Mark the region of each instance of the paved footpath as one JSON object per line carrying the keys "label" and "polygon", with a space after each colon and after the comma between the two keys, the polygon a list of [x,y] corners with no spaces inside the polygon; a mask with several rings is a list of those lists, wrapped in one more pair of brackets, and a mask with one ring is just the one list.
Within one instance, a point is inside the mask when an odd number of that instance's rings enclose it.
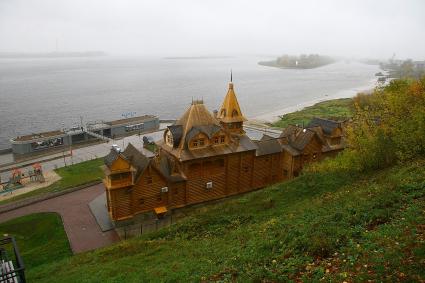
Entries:
{"label": "paved footpath", "polygon": [[4,222],[11,219],[29,214],[41,212],[56,212],[61,215],[65,230],[69,240],[71,248],[74,253],[78,253],[110,245],[115,242],[119,241],[119,237],[114,230],[102,232],[90,210],[88,205],[91,201],[104,192],[103,184],[99,184],[87,188],[33,204],[0,214],[0,223]]}

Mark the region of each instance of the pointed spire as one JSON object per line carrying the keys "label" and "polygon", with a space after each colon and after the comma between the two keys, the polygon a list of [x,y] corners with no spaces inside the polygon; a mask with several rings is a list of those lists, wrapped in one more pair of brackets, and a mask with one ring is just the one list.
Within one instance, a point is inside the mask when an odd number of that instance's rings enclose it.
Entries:
{"label": "pointed spire", "polygon": [[[230,82],[228,91],[220,109],[217,117],[220,121],[224,123],[228,123],[241,122],[246,121],[246,119],[241,112],[239,104],[236,95],[234,91],[233,84],[234,83]],[[231,81],[232,79],[232,71],[231,73]]]}
{"label": "pointed spire", "polygon": [[231,68],[231,73],[230,82],[232,82],[232,70]]}

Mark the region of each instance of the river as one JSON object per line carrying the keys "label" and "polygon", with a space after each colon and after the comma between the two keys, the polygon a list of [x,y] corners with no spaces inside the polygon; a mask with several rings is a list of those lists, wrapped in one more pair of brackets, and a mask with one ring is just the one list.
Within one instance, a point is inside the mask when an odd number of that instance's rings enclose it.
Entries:
{"label": "river", "polygon": [[133,113],[137,115],[154,114],[163,119],[178,118],[188,106],[192,99],[202,99],[211,111],[218,108],[226,93],[232,68],[235,88],[242,111],[249,118],[260,118],[269,120],[280,114],[327,99],[341,97],[350,97],[363,90],[374,88],[376,81],[374,74],[379,71],[378,66],[342,61],[315,69],[281,69],[257,65],[257,62],[266,58],[245,56],[220,58],[173,59],[115,56],[84,58],[20,59],[0,59],[0,149],[9,147],[9,139],[16,136],[78,125],[82,116],[84,123],[93,120],[112,120],[122,118],[124,113]]}

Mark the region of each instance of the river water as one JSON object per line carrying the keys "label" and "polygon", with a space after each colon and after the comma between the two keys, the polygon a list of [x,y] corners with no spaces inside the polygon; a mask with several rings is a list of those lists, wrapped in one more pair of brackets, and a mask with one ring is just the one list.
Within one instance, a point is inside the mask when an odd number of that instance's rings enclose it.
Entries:
{"label": "river water", "polygon": [[280,114],[330,98],[354,96],[357,92],[375,87],[376,80],[374,74],[379,71],[378,66],[367,65],[355,62],[339,62],[319,68],[306,70],[281,69],[257,65],[257,62],[268,58],[246,57],[238,57],[199,59],[173,59],[107,56],[105,57],[49,59],[0,59],[0,149],[9,147],[9,139],[15,136],[79,125],[81,116],[84,123],[95,120],[112,120],[122,118],[124,113],[133,113],[137,115],[150,114],[158,115],[162,119],[178,118],[188,106],[192,99],[202,99],[211,111],[218,108],[226,93],[231,69],[233,70],[233,81],[242,111],[249,118],[260,118],[269,120]]}

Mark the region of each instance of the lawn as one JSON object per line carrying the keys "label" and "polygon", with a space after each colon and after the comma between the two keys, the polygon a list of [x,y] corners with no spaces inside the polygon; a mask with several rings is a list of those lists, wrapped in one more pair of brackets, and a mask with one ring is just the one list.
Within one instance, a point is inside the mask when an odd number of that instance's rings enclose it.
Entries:
{"label": "lawn", "polygon": [[425,221],[425,160],[421,159],[380,171],[359,174],[353,171],[334,171],[306,173],[293,180],[221,202],[199,208],[191,208],[190,217],[168,228],[136,238],[124,241],[109,247],[36,267],[28,271],[28,278],[35,282],[50,282],[53,273],[57,282],[188,282],[211,281],[228,282],[234,280],[239,282],[310,281],[340,282],[345,281],[420,281],[425,279],[424,225]]}
{"label": "lawn", "polygon": [[59,168],[55,170],[58,175],[61,176],[61,179],[49,186],[39,189],[23,194],[17,196],[0,202],[0,204],[4,204],[19,200],[25,199],[31,197],[43,195],[48,193],[61,191],[70,188],[81,185],[87,183],[99,180],[103,177],[103,172],[100,167],[103,163],[103,158],[96,159],[68,166]]}
{"label": "lawn", "polygon": [[51,263],[71,256],[72,254],[65,231],[63,227],[62,221],[59,215],[55,213],[38,213],[17,218],[0,224],[0,235],[7,234],[15,237],[19,249],[25,265],[26,270],[30,270],[36,267],[47,263]]}
{"label": "lawn", "polygon": [[279,127],[284,128],[291,124],[306,125],[315,117],[319,117],[328,119],[343,120],[348,118],[352,116],[353,99],[349,98],[345,98],[343,99],[337,99],[320,102],[311,106],[298,111],[280,116],[280,120],[273,124],[274,127]]}

